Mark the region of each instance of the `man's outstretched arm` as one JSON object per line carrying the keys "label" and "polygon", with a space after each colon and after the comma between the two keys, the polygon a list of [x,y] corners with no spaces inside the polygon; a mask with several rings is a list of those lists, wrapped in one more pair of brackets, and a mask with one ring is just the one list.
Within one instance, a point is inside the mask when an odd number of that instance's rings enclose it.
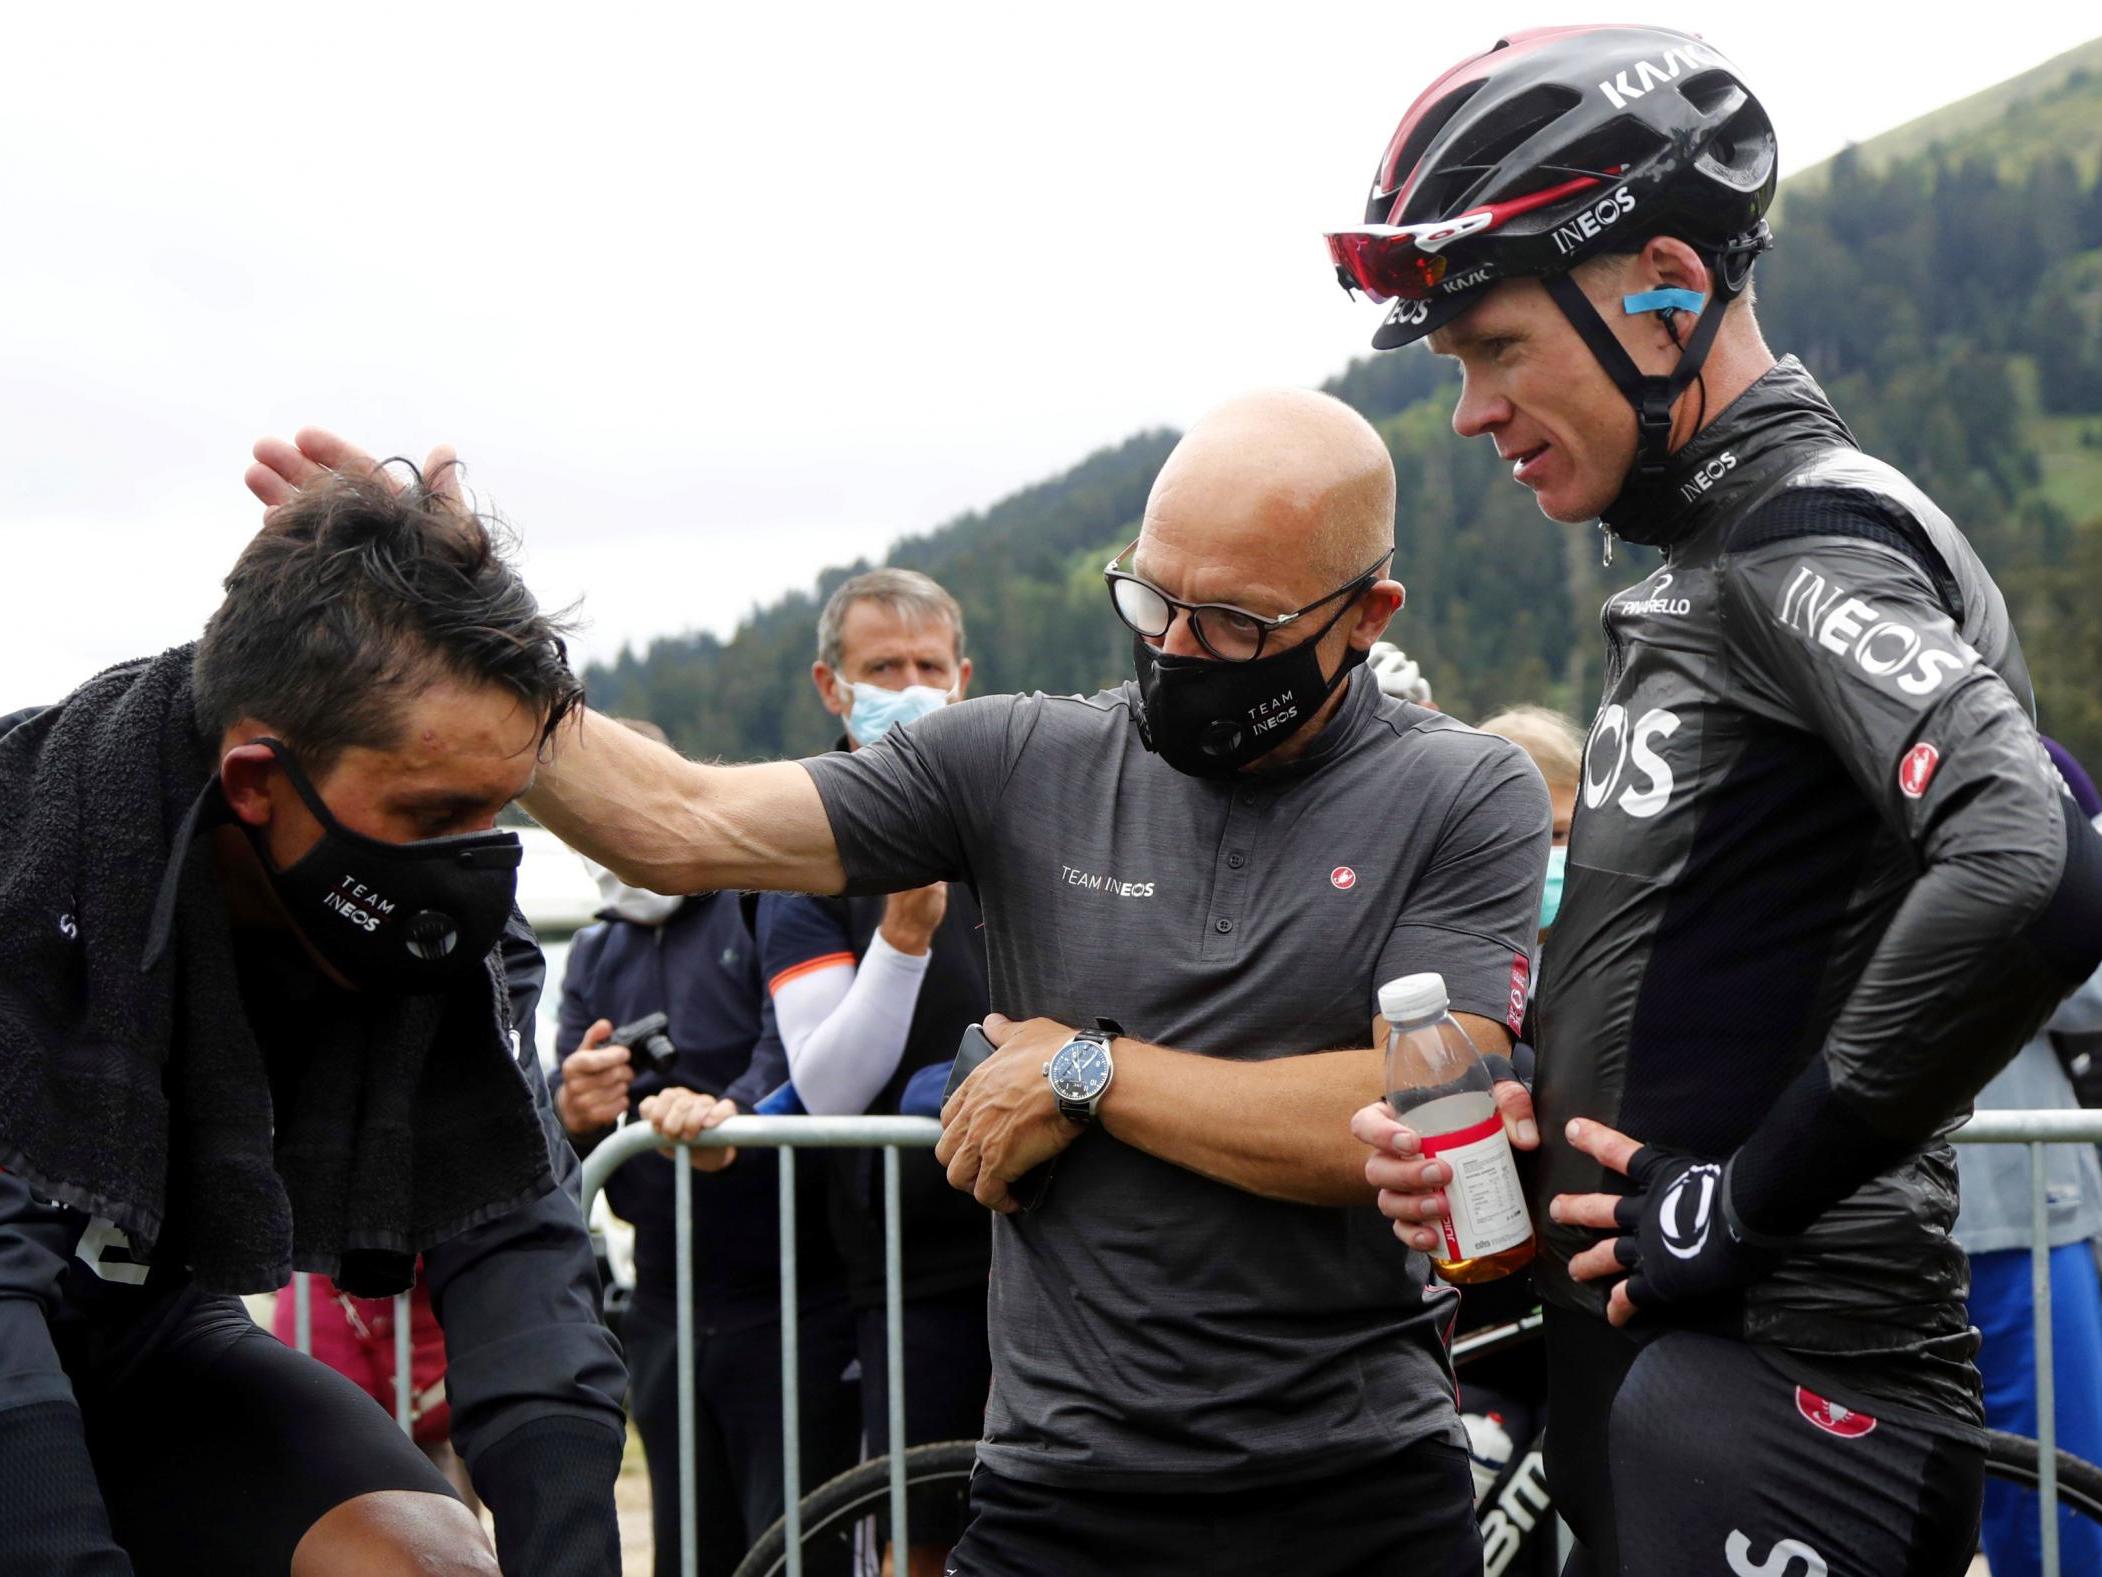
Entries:
{"label": "man's outstretched arm", "polygon": [[[810,776],[794,763],[726,767],[697,764],[586,711],[559,730],[524,806],[563,840],[636,885],[672,895],[739,887],[834,893],[846,882],[829,823]],[[304,428],[290,441],[270,437],[257,442],[245,482],[268,511],[334,474],[371,475],[379,468],[370,453],[325,429]],[[466,505],[452,448],[442,445],[428,455],[422,471],[435,490]]]}
{"label": "man's outstretched arm", "polygon": [[558,729],[523,806],[567,844],[612,869],[631,884],[669,895],[743,888],[838,893],[846,882],[830,823],[810,774],[796,762],[721,767],[694,762],[588,710]]}

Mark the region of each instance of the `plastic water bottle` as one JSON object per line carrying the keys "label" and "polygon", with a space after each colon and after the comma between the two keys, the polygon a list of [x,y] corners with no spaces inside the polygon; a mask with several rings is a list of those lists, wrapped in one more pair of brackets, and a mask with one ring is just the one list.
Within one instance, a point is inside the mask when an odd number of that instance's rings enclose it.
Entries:
{"label": "plastic water bottle", "polygon": [[1450,1214],[1438,1224],[1444,1241],[1430,1256],[1443,1278],[1458,1285],[1495,1280],[1529,1263],[1535,1252],[1534,1234],[1508,1140],[1494,1100],[1492,1075],[1477,1049],[1448,1011],[1449,999],[1442,976],[1433,972],[1402,976],[1379,988],[1379,1010],[1390,1026],[1386,1055],[1386,1087],[1393,1112],[1421,1136],[1424,1155],[1444,1162],[1453,1174],[1444,1189]]}
{"label": "plastic water bottle", "polygon": [[1479,1508],[1509,1463],[1515,1448],[1502,1416],[1493,1412],[1482,1414],[1462,1413],[1462,1421],[1468,1437],[1470,1462],[1474,1488],[1474,1505]]}

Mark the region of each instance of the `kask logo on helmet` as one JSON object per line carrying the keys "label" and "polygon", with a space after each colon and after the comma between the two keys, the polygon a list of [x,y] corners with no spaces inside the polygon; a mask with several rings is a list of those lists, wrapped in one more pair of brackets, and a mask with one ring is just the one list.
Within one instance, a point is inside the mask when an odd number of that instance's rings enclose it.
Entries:
{"label": "kask logo on helmet", "polygon": [[1637,206],[1637,199],[1624,185],[1598,201],[1589,209],[1578,214],[1572,221],[1557,226],[1553,232],[1553,238],[1560,254],[1566,256],[1590,240],[1595,239]]}
{"label": "kask logo on helmet", "polygon": [[1632,100],[1641,98],[1660,85],[1677,79],[1683,72],[1709,67],[1720,67],[1726,64],[1718,54],[1702,45],[1690,43],[1667,51],[1659,61],[1639,60],[1631,67],[1620,70],[1614,77],[1597,84],[1600,90],[1616,109],[1626,109]]}

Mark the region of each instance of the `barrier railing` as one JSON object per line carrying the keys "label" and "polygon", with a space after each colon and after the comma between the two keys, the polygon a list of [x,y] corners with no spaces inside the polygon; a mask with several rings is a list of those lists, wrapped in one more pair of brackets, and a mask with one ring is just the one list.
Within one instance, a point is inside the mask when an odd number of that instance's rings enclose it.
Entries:
{"label": "barrier railing", "polygon": [[[405,1291],[393,1298],[393,1327],[396,1422],[405,1434],[413,1436],[414,1416],[410,1295]],[[293,1280],[295,1349],[303,1354],[312,1355],[312,1277],[308,1272],[294,1272]]]}
{"label": "barrier railing", "polygon": [[[882,1148],[887,1377],[892,1543],[901,1572],[908,1563],[902,1326],[902,1262],[899,1217],[899,1148],[931,1148],[940,1138],[940,1124],[927,1117],[734,1117],[690,1143],[689,1148]],[[788,1577],[801,1577],[799,1336],[796,1246],[796,1166],[778,1167],[781,1318],[784,1509]],[[692,1577],[696,1570],[694,1366],[692,1279],[692,1166],[674,1165],[675,1302],[678,1394],[681,1577]],[[667,1141],[644,1124],[630,1123],[600,1143],[583,1162],[582,1201],[586,1218],[607,1177],[633,1157],[667,1147]]]}
{"label": "barrier railing", "polygon": [[[901,1245],[898,1209],[899,1148],[931,1148],[941,1131],[933,1118],[864,1117],[735,1117],[681,1148],[883,1148],[885,1289],[892,1539],[901,1571],[907,1560]],[[2102,1143],[2102,1110],[1980,1112],[1950,1136],[1959,1144],[2026,1144],[2030,1153],[2032,1200],[2031,1275],[2038,1398],[2039,1492],[2044,1577],[2060,1577],[2050,1254],[2044,1151],[2052,1143]],[[796,1167],[779,1167],[784,1492],[788,1574],[801,1577],[799,1343],[795,1220]],[[673,1167],[680,1450],[681,1577],[696,1572],[694,1366],[692,1287],[692,1167]],[[630,1123],[599,1144],[582,1163],[584,1215],[612,1172],[638,1155],[666,1148],[669,1142],[645,1125]],[[396,1323],[399,1415],[407,1427],[407,1314],[403,1298]]]}
{"label": "barrier railing", "polygon": [[1959,1144],[2026,1144],[2029,1154],[2031,1193],[2031,1287],[2034,1319],[2033,1336],[2037,1393],[2041,1554],[2043,1577],[2061,1577],[2057,1508],[2056,1405],[2045,1148],[2050,1143],[2102,1143],[2102,1110],[1991,1111],[1979,1112],[1951,1136]]}

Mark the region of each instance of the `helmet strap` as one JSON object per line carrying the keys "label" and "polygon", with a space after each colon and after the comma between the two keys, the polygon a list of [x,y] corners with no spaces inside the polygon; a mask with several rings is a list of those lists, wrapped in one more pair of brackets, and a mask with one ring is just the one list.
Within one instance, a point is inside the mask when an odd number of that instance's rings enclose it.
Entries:
{"label": "helmet strap", "polygon": [[[1639,439],[1630,481],[1649,484],[1660,480],[1669,466],[1672,406],[1700,374],[1729,305],[1747,289],[1757,257],[1774,244],[1770,228],[1763,219],[1706,257],[1714,288],[1681,350],[1680,360],[1670,375],[1644,375],[1568,271],[1546,276],[1541,283],[1636,412]],[[1622,298],[1627,312],[1690,310],[1693,293],[1669,289]]]}
{"label": "helmet strap", "polygon": [[[1669,375],[1643,373],[1569,272],[1548,275],[1541,283],[1636,412],[1638,439],[1632,479],[1646,483],[1661,479],[1669,462],[1673,405],[1701,371],[1730,302],[1740,293],[1749,269],[1738,276],[1733,289],[1723,270],[1717,270],[1716,290],[1699,316],[1674,369]],[[1678,310],[1674,304],[1661,310]]]}

